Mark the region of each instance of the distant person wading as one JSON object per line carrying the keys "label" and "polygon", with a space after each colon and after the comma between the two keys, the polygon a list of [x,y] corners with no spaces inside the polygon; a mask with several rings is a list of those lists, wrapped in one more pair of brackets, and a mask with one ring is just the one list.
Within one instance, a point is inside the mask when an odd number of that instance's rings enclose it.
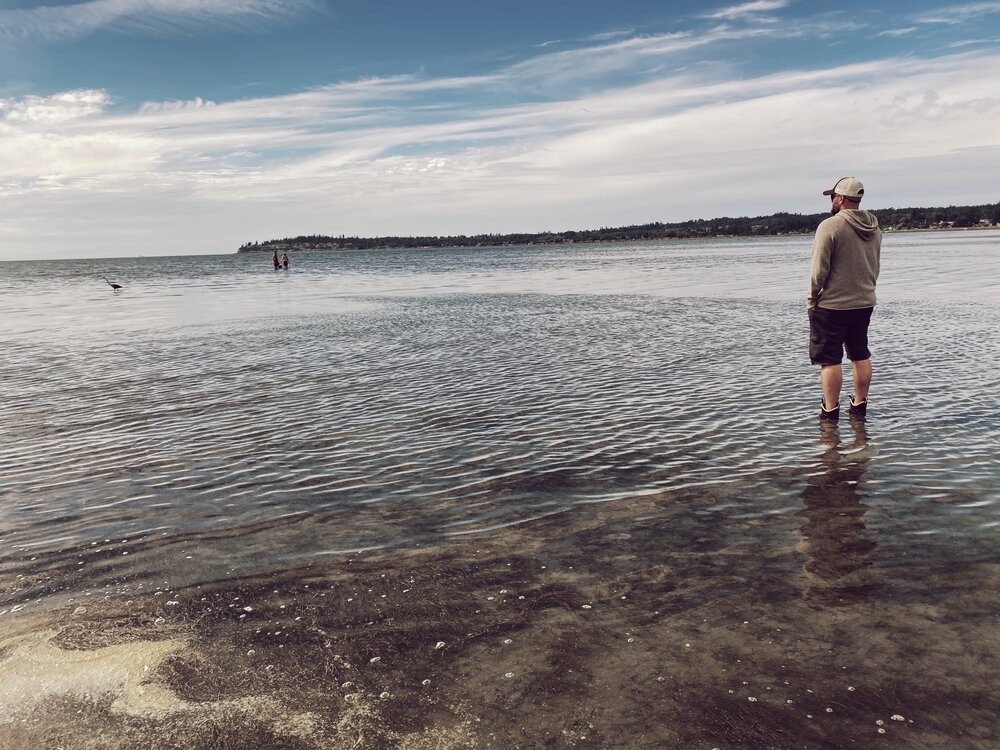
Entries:
{"label": "distant person wading", "polygon": [[868,326],[876,301],[875,289],[880,267],[881,232],[875,215],[858,207],[865,191],[862,183],[854,177],[844,177],[823,194],[831,197],[831,217],[823,221],[816,230],[812,254],[810,290],[807,300],[810,325],[810,357],[812,363],[820,366],[820,380],[823,392],[820,419],[832,421],[839,420],[839,401],[843,378],[842,363],[845,348],[852,365],[854,391],[848,408],[852,417],[866,417],[868,392],[872,376],[871,353],[868,347]]}

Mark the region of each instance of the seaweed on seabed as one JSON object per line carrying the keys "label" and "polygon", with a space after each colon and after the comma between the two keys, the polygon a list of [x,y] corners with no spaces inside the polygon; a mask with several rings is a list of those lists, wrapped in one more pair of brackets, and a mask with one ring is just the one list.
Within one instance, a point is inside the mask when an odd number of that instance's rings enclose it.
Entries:
{"label": "seaweed on seabed", "polygon": [[[384,738],[428,729],[435,691],[453,681],[454,658],[478,643],[527,627],[539,611],[575,608],[575,591],[534,581],[537,564],[511,555],[499,560],[424,559],[410,569],[395,565],[389,574],[384,560],[355,560],[323,570],[308,569],[217,584],[211,590],[199,589],[197,600],[181,591],[180,600],[189,602],[185,616],[194,632],[193,649],[170,659],[162,670],[164,681],[186,701],[205,702],[263,695],[317,716],[327,728],[350,720],[368,725],[366,744],[373,741],[376,724]],[[505,587],[516,588],[521,599],[512,596],[510,605],[497,609],[482,607],[487,595]],[[388,692],[394,700],[377,699]]]}

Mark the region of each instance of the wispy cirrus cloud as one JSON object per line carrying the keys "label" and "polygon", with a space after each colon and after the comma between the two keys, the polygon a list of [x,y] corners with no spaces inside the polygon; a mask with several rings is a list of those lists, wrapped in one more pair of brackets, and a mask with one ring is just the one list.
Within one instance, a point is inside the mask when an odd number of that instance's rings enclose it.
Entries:
{"label": "wispy cirrus cloud", "polygon": [[883,36],[895,38],[906,36],[918,31],[918,27],[914,26],[908,26],[906,27],[902,27],[887,29],[878,33],[878,36]]}
{"label": "wispy cirrus cloud", "polygon": [[596,34],[586,37],[584,41],[604,42],[631,36],[635,34],[635,29],[620,29]]}
{"label": "wispy cirrus cloud", "polygon": [[315,0],[89,0],[75,3],[31,8],[0,10],[0,38],[51,41],[80,38],[101,30],[141,34],[190,33],[208,24],[225,24],[228,29],[244,30],[259,27],[264,24],[298,17],[319,8]]}
{"label": "wispy cirrus cloud", "polygon": [[707,18],[722,20],[732,20],[783,9],[790,4],[790,0],[755,0],[750,2],[724,8],[704,15]]}
{"label": "wispy cirrus cloud", "polygon": [[991,46],[1000,44],[1000,38],[980,38],[978,39],[967,39],[954,42],[948,45],[948,49],[955,49],[983,45],[989,45]]}
{"label": "wispy cirrus cloud", "polygon": [[992,0],[988,2],[980,2],[946,6],[938,10],[921,13],[914,17],[914,22],[922,24],[956,25],[989,15],[1000,14],[1000,1]]}
{"label": "wispy cirrus cloud", "polygon": [[847,33],[864,27],[849,17],[820,17],[812,19],[805,19],[793,25],[758,23],[737,26],[718,24],[699,32],[687,31],[638,36],[538,55],[511,66],[496,75],[483,77],[481,84],[490,82],[531,86],[538,90],[559,90],[565,93],[566,88],[578,83],[591,87],[594,80],[621,74],[635,74],[665,63],[683,64],[684,55],[703,48],[739,41],[826,38],[838,33]]}

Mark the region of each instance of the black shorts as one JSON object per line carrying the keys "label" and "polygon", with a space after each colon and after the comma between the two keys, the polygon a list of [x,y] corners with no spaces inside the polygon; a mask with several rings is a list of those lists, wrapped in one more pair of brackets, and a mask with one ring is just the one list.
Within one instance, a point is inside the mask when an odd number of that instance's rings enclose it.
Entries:
{"label": "black shorts", "polygon": [[873,307],[849,310],[839,310],[814,307],[809,310],[810,330],[810,345],[809,350],[811,362],[817,365],[836,365],[842,363],[845,346],[849,360],[856,361],[869,359],[871,355],[868,345],[868,329]]}

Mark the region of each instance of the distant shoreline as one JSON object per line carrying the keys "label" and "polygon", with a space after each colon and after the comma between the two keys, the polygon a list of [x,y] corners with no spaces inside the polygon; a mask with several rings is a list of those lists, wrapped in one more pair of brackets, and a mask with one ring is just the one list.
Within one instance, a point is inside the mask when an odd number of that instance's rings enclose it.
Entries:
{"label": "distant shoreline", "polygon": [[[573,244],[614,243],[679,239],[732,239],[746,237],[794,236],[811,234],[828,213],[802,214],[779,212],[767,216],[747,217],[722,217],[670,223],[655,222],[644,224],[581,230],[441,236],[388,236],[366,237],[339,235],[305,235],[245,243],[236,252],[304,252],[358,250],[459,248]],[[1000,226],[1000,202],[993,204],[928,208],[892,208],[871,210],[885,231],[943,231],[972,228],[991,229]]]}
{"label": "distant shoreline", "polygon": [[[246,245],[239,248],[236,253],[311,252],[344,252],[374,250],[416,250],[521,247],[545,245],[620,244],[669,240],[711,240],[768,237],[811,236],[814,230],[754,235],[721,234],[663,237],[610,238],[584,239],[541,239],[518,241],[479,242],[427,244],[374,244],[362,246],[333,243],[301,243],[283,240],[272,240],[255,245]],[[1000,224],[965,227],[931,227],[909,228],[883,227],[883,232],[892,234],[913,233],[1000,230]]]}

